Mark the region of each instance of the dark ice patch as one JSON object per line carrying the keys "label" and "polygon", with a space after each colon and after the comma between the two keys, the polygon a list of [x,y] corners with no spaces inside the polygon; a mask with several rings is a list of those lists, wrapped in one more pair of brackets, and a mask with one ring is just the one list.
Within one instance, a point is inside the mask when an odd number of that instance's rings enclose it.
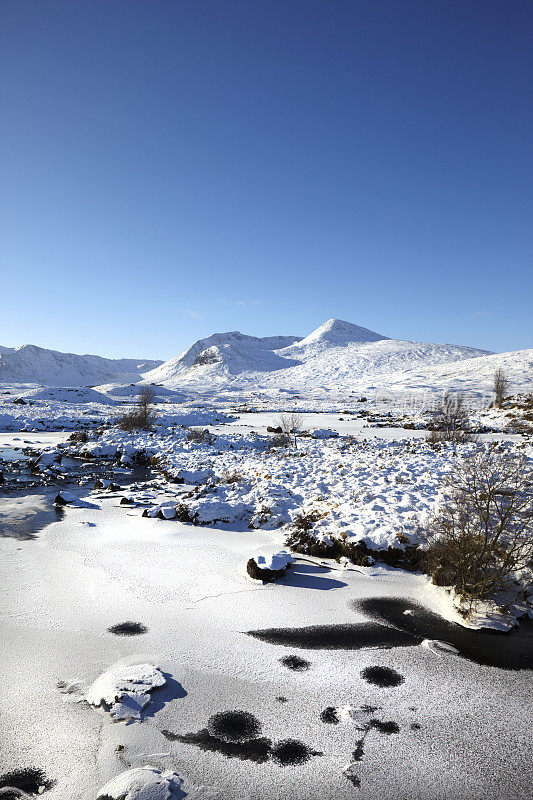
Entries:
{"label": "dark ice patch", "polygon": [[377,666],[371,666],[361,670],[361,676],[368,682],[381,688],[398,686],[404,682],[404,677],[399,673],[393,669],[387,667]]}
{"label": "dark ice patch", "polygon": [[141,623],[137,622],[127,621],[110,627],[107,629],[110,633],[121,636],[132,636],[144,634],[148,631],[148,628]]}
{"label": "dark ice patch", "polygon": [[321,721],[326,724],[339,724],[339,720],[336,709],[335,707],[327,707],[321,712],[320,717]]}
{"label": "dark ice patch", "polygon": [[307,649],[323,649],[356,650],[366,648],[390,648],[406,646],[415,646],[421,644],[422,638],[410,632],[375,623],[367,623],[351,624],[309,626],[301,628],[274,628],[251,631],[247,634],[271,644]]}
{"label": "dark ice patch", "polygon": [[207,728],[196,732],[177,734],[163,729],[162,734],[170,741],[177,741],[195,746],[205,751],[217,752],[228,758],[235,758],[262,763],[266,762],[271,756],[272,744],[271,740],[267,738],[256,738],[241,742],[229,742],[221,740],[210,734]]}
{"label": "dark ice patch", "polygon": [[352,757],[353,761],[361,761],[364,755],[364,737],[356,742],[356,747],[352,753]]}
{"label": "dark ice patch", "polygon": [[508,632],[504,632],[487,629],[473,630],[448,621],[418,604],[402,598],[378,598],[355,601],[352,605],[354,609],[412,636],[420,642],[425,639],[434,639],[448,643],[455,647],[461,655],[477,663],[510,670],[533,669],[533,620],[522,620],[518,627]]}
{"label": "dark ice patch", "polygon": [[309,661],[298,656],[294,655],[290,655],[280,659],[280,662],[289,669],[293,671],[305,671],[309,669],[311,665]]}
{"label": "dark ice patch", "polygon": [[261,723],[251,713],[243,711],[227,711],[217,713],[209,718],[207,727],[210,735],[225,742],[237,743],[249,740],[258,736],[261,731]]}
{"label": "dark ice patch", "polygon": [[43,770],[35,767],[28,767],[26,768],[16,769],[0,775],[0,788],[5,790],[1,796],[7,800],[20,797],[17,792],[9,793],[8,789],[13,789],[32,794],[39,794],[43,791],[50,789],[53,786],[54,782],[47,778]]}
{"label": "dark ice patch", "polygon": [[322,755],[322,753],[312,750],[302,742],[294,739],[287,739],[276,743],[272,749],[272,757],[275,762],[283,766],[293,766],[302,764],[306,762],[313,756]]}
{"label": "dark ice patch", "polygon": [[380,733],[388,735],[399,733],[400,729],[398,724],[394,721],[383,721],[376,719],[371,719],[369,725]]}

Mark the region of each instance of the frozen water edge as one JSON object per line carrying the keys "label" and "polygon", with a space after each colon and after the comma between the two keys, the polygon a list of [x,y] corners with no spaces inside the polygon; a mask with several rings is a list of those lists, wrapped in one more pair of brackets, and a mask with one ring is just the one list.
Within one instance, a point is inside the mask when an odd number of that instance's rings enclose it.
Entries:
{"label": "frozen water edge", "polygon": [[[531,676],[478,666],[452,655],[439,657],[424,647],[350,651],[298,651],[312,663],[306,672],[289,672],[278,659],[291,651],[251,639],[243,632],[259,628],[359,622],[364,618],[349,607],[352,600],[385,595],[410,598],[439,612],[443,596],[422,577],[384,568],[362,572],[319,570],[320,584],[297,570],[286,583],[258,587],[244,580],[239,570],[246,558],[262,549],[282,545],[281,533],[261,531],[235,532],[130,517],[110,499],[101,501],[101,510],[67,508],[63,522],[48,526],[36,542],[0,541],[3,574],[2,611],[8,648],[1,653],[0,678],[5,691],[0,720],[0,738],[8,744],[2,754],[4,770],[29,763],[40,765],[57,783],[46,795],[52,800],[92,800],[102,786],[127,769],[150,764],[161,770],[174,770],[185,779],[190,797],[217,798],[353,798],[354,788],[342,773],[353,749],[353,731],[320,723],[323,708],[368,704],[383,707],[383,719],[397,721],[401,731],[394,739],[369,733],[365,758],[357,767],[365,797],[393,800],[409,785],[413,800],[442,795],[452,800],[525,797],[532,777],[528,709],[532,696]],[[251,712],[262,722],[264,735],[276,741],[296,737],[324,755],[296,768],[231,759],[164,738],[162,730],[184,733],[201,729],[213,713],[236,708]],[[126,655],[137,663],[151,662],[179,680],[187,695],[165,699],[141,725],[115,724],[77,700],[100,674]],[[359,677],[362,669],[377,664],[397,670],[405,678],[403,685],[388,690],[370,686]],[[150,630],[141,640],[118,639],[107,632],[109,625],[128,619],[140,619]],[[58,680],[80,685],[80,694],[63,694],[56,688]],[[282,707],[275,698],[288,698]]]}

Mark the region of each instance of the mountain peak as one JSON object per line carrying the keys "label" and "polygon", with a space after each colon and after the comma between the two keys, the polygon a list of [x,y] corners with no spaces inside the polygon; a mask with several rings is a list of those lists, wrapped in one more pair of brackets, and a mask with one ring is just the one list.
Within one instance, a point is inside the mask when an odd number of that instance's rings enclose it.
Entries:
{"label": "mountain peak", "polygon": [[340,319],[331,318],[298,343],[298,346],[321,342],[324,342],[337,345],[347,344],[353,342],[362,343],[383,340],[389,338],[368,329]]}

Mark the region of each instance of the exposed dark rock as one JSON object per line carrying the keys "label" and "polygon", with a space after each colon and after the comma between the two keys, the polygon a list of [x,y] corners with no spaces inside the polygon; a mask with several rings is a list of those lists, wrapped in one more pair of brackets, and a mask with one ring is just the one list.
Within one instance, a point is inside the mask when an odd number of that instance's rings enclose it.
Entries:
{"label": "exposed dark rock", "polygon": [[265,583],[271,582],[284,575],[287,567],[275,570],[267,568],[260,568],[254,559],[252,558],[248,560],[246,568],[248,575],[253,579],[262,581]]}

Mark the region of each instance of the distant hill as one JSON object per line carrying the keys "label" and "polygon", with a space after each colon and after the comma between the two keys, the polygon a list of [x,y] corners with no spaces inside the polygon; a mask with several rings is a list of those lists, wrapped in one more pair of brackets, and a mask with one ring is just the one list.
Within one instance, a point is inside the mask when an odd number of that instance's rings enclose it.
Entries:
{"label": "distant hill", "polygon": [[135,382],[140,380],[144,372],[148,372],[163,362],[155,360],[131,359],[110,359],[92,355],[79,355],[51,350],[32,345],[24,345],[17,348],[0,347],[0,383],[36,383],[41,385],[70,387],[95,385],[112,382]]}

